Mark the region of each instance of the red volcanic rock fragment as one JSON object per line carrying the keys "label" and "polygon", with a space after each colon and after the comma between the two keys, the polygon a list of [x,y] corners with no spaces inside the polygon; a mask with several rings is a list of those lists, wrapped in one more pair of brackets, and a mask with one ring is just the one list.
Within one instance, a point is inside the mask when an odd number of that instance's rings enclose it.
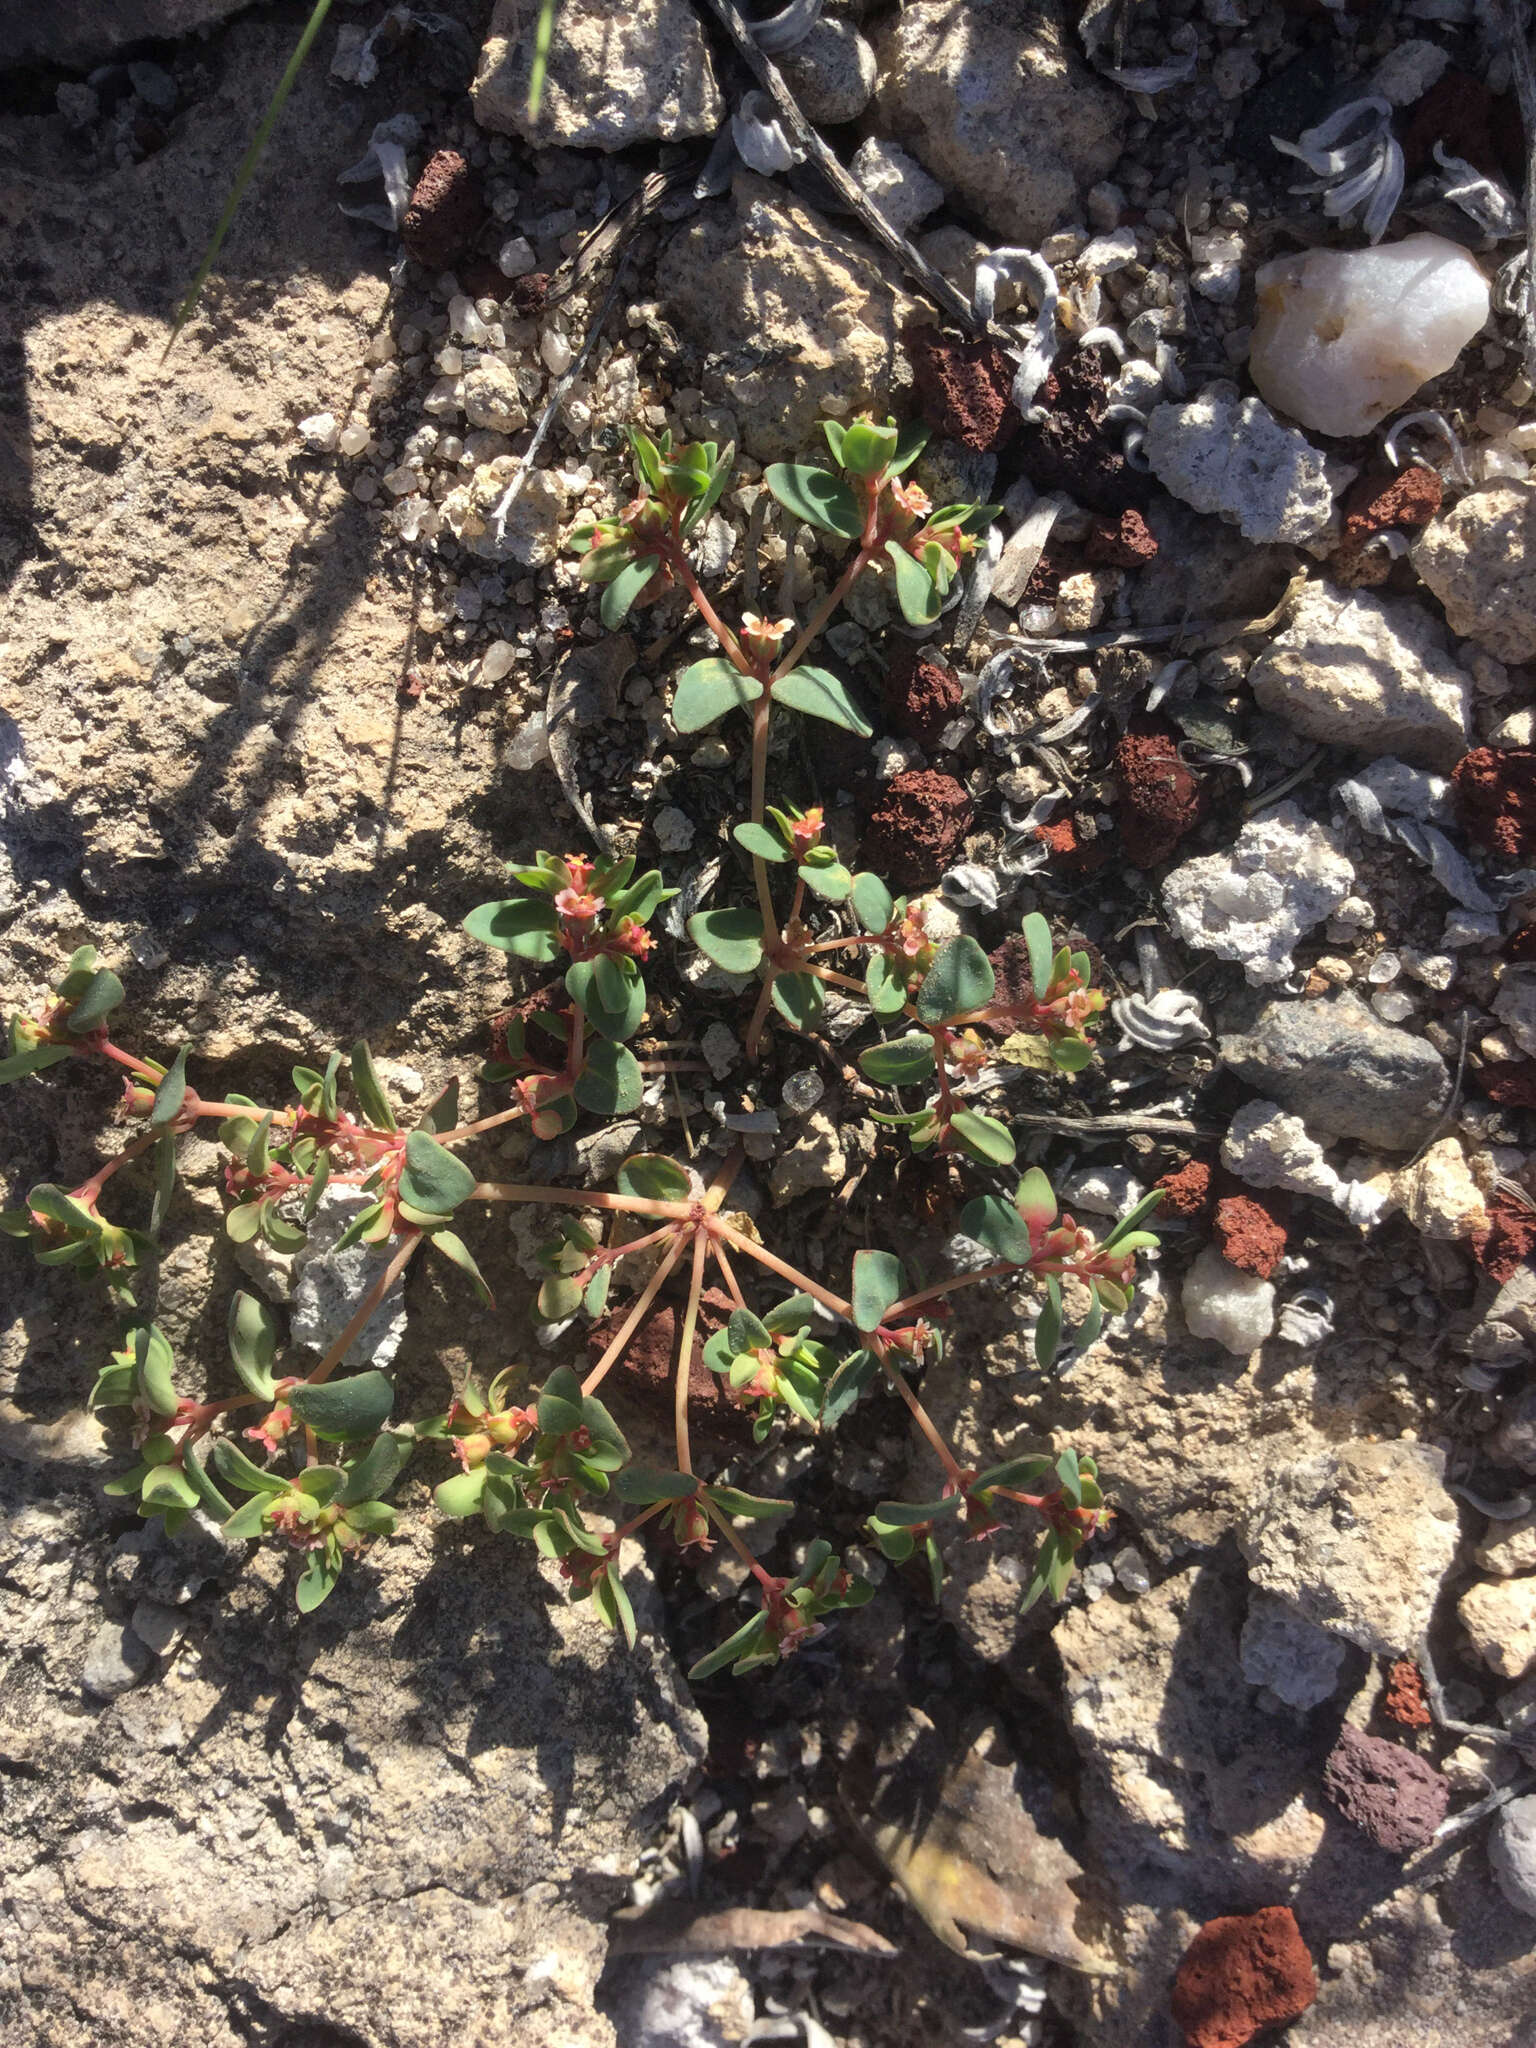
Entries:
{"label": "red volcanic rock fragment", "polygon": [[1033,409],[1042,415],[1025,423],[1008,457],[1040,490],[1061,490],[1083,506],[1117,520],[1127,507],[1146,498],[1147,484],[1126,464],[1122,450],[1123,428],[1119,422],[1104,422],[1109,377],[1102,348],[1079,350],[1056,368],[1041,388]]}
{"label": "red volcanic rock fragment", "polygon": [[412,193],[402,226],[402,237],[407,253],[429,270],[452,269],[467,252],[484,221],[485,211],[479,177],[461,153],[443,148],[430,157]]}
{"label": "red volcanic rock fragment", "polygon": [[1407,1855],[1428,1845],[1449,1807],[1450,1786],[1446,1778],[1418,1755],[1394,1743],[1366,1735],[1346,1724],[1341,1730],[1324,1770],[1324,1788],[1334,1805],[1381,1848],[1391,1853]]}
{"label": "red volcanic rock fragment", "polygon": [[1114,774],[1120,791],[1114,809],[1127,861],[1140,869],[1163,863],[1200,820],[1207,805],[1204,785],[1180,757],[1171,731],[1154,720],[1137,719],[1118,743],[1114,758]]}
{"label": "red volcanic rock fragment", "polygon": [[925,890],[934,886],[956,857],[975,816],[971,796],[955,778],[935,770],[905,771],[891,778],[869,820],[862,841],[861,864],[879,874],[897,891]]}
{"label": "red volcanic rock fragment", "polygon": [[1129,568],[1140,567],[1156,557],[1159,545],[1139,511],[1128,507],[1117,519],[1097,517],[1091,522],[1084,544],[1085,557],[1090,565]]}
{"label": "red volcanic rock fragment", "polygon": [[1464,755],[1452,773],[1460,816],[1471,840],[1511,863],[1527,861],[1536,851],[1536,748],[1495,749],[1483,746]]}
{"label": "red volcanic rock fragment", "polygon": [[1444,492],[1439,474],[1416,463],[1404,468],[1384,475],[1379,471],[1369,472],[1356,481],[1345,497],[1341,545],[1348,552],[1359,548],[1378,533],[1401,527],[1423,527],[1439,512]]}
{"label": "red volcanic rock fragment", "polygon": [[1194,1936],[1177,1973],[1171,1996],[1172,2014],[1191,2048],[1243,2048],[1256,2034],[1299,2017],[1317,1998],[1317,1983],[1311,1959],[1290,1908],[1276,1905],[1249,1915],[1222,1917],[1206,1923]]}
{"label": "red volcanic rock fragment", "polygon": [[1536,1213],[1510,1197],[1496,1192],[1485,1202],[1490,1222],[1486,1229],[1474,1233],[1471,1242],[1474,1257],[1482,1271],[1499,1285],[1503,1286],[1536,1251]]}
{"label": "red volcanic rock fragment", "polygon": [[1476,1078],[1478,1084],[1490,1099],[1502,1106],[1514,1108],[1536,1108],[1536,1060],[1488,1061],[1477,1071]]}
{"label": "red volcanic rock fragment", "polygon": [[1000,345],[989,340],[964,343],[947,339],[937,327],[921,325],[906,328],[903,337],[911,361],[919,408],[925,421],[938,434],[982,453],[1002,448],[1014,435],[1022,421],[1010,398],[1014,367]]}
{"label": "red volcanic rock fragment", "polygon": [[1403,1727],[1418,1728],[1432,1726],[1432,1719],[1422,1678],[1417,1667],[1411,1660],[1403,1659],[1395,1662],[1389,1667],[1382,1711],[1391,1719]]}
{"label": "red volcanic rock fragment", "polygon": [[884,685],[884,703],[888,719],[897,733],[916,740],[929,752],[938,749],[943,732],[964,706],[963,687],[958,673],[919,644],[901,640],[890,663]]}
{"label": "red volcanic rock fragment", "polygon": [[1086,873],[1103,866],[1109,858],[1110,846],[1098,840],[1092,815],[1088,812],[1068,813],[1056,820],[1035,827],[1035,836],[1048,850],[1057,869],[1067,873]]}
{"label": "red volcanic rock fragment", "polygon": [[1192,1158],[1182,1167],[1161,1177],[1154,1185],[1163,1192],[1164,1199],[1157,1213],[1167,1217],[1193,1221],[1203,1218],[1209,1210],[1211,1198],[1212,1168],[1207,1162]]}
{"label": "red volcanic rock fragment", "polygon": [[1216,1205],[1214,1235],[1217,1248],[1230,1265],[1263,1279],[1269,1279],[1285,1254],[1287,1225],[1272,1197],[1268,1200],[1247,1194],[1224,1196]]}

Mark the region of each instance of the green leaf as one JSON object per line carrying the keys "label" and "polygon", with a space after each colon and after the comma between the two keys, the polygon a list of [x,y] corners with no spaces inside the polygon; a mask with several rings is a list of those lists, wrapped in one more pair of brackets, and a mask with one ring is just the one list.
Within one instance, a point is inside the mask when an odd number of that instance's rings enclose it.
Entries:
{"label": "green leaf", "polygon": [[665,886],[661,873],[653,868],[645,872],[624,887],[610,892],[605,898],[609,911],[616,916],[629,916],[644,925],[661,904],[675,896],[678,892]]}
{"label": "green leaf", "polygon": [[377,1075],[367,1042],[360,1039],[354,1043],[351,1054],[351,1085],[365,1119],[374,1128],[390,1131],[397,1129],[395,1117]]}
{"label": "green leaf", "polygon": [[693,1474],[663,1471],[643,1466],[634,1466],[620,1473],[615,1483],[615,1490],[621,1499],[639,1505],[693,1498],[699,1489],[699,1482]]}
{"label": "green leaf", "polygon": [[970,1109],[961,1109],[954,1112],[950,1120],[950,1128],[968,1155],[988,1164],[1012,1164],[1016,1156],[1015,1142],[1007,1126],[997,1119]]}
{"label": "green leaf", "polygon": [[829,471],[807,465],[773,464],[766,470],[764,479],[776,500],[794,517],[817,528],[850,540],[858,538],[864,525],[854,493],[844,481]]}
{"label": "green leaf", "polygon": [[632,1605],[615,1569],[611,1567],[593,1583],[593,1604],[610,1626],[622,1633],[629,1648],[634,1649],[637,1639],[637,1630]]}
{"label": "green leaf", "polygon": [[73,1049],[66,1046],[40,1045],[0,1060],[0,1085],[43,1071],[70,1057]]}
{"label": "green leaf", "polygon": [[772,986],[772,1003],[795,1028],[805,1031],[814,1029],[825,1012],[825,997],[823,984],[812,973],[795,971],[776,974]]}
{"label": "green leaf", "polygon": [[480,905],[463,919],[463,929],[481,942],[519,957],[539,962],[550,962],[558,956],[558,915],[549,897],[533,894]]}
{"label": "green leaf", "polygon": [[765,826],[750,822],[745,822],[734,826],[732,835],[737,844],[750,854],[769,862],[782,863],[793,858],[779,837]]}
{"label": "green leaf", "polygon": [[317,1154],[313,1171],[301,1205],[301,1221],[307,1225],[314,1217],[330,1176],[331,1162],[329,1152],[322,1151]]}
{"label": "green leaf", "polygon": [[857,418],[844,429],[839,457],[840,466],[849,472],[865,478],[873,478],[882,474],[897,452],[898,436],[894,421],[880,427],[871,418]]}
{"label": "green leaf", "polygon": [[783,706],[831,723],[860,737],[870,737],[873,729],[858,711],[842,682],[828,671],[803,664],[776,681],[771,689],[774,706]]}
{"label": "green leaf", "polygon": [[303,1229],[281,1216],[272,1202],[260,1204],[260,1231],[267,1243],[280,1252],[289,1253],[297,1251],[307,1241]]}
{"label": "green leaf", "polygon": [[728,1320],[727,1335],[732,1356],[739,1356],[759,1349],[772,1348],[772,1335],[764,1323],[749,1309],[741,1308],[734,1311]]}
{"label": "green leaf", "polygon": [[1021,1489],[1031,1487],[1051,1469],[1052,1461],[1049,1455],[1036,1454],[1011,1459],[981,1472],[970,1489],[973,1494],[984,1493],[998,1487]]}
{"label": "green leaf", "polygon": [[1080,1505],[1082,1500],[1082,1484],[1078,1455],[1074,1448],[1068,1446],[1059,1455],[1056,1462],[1056,1471],[1063,1492],[1070,1503],[1075,1506]]}
{"label": "green leaf", "polygon": [[1050,1369],[1060,1345],[1063,1320],[1061,1288],[1056,1276],[1052,1275],[1046,1279],[1047,1299],[1040,1312],[1035,1331],[1035,1354],[1041,1368]]}
{"label": "green leaf", "polygon": [[874,952],[870,957],[865,976],[866,991],[875,1015],[883,1019],[893,1018],[903,1012],[908,999],[905,979],[884,952]]}
{"label": "green leaf", "polygon": [[479,1298],[485,1307],[495,1307],[494,1298],[473,1256],[464,1242],[455,1232],[448,1230],[435,1230],[430,1239],[433,1250],[446,1258],[468,1276]]}
{"label": "green leaf", "polygon": [[117,975],[109,970],[101,969],[93,973],[80,999],[67,1018],[65,1028],[74,1034],[81,1035],[96,1029],[123,1000],[124,992],[122,984]]}
{"label": "green leaf", "polygon": [[691,941],[725,972],[750,975],[761,964],[763,953],[763,925],[761,916],[754,910],[732,908],[697,913],[688,919],[687,930]]}
{"label": "green leaf", "polygon": [[480,1510],[488,1476],[484,1465],[477,1468],[458,1473],[438,1485],[434,1492],[434,1502],[439,1512],[450,1518],[461,1519],[474,1515]]}
{"label": "green leaf", "polygon": [[348,1527],[366,1537],[386,1536],[394,1533],[397,1523],[397,1516],[394,1508],[378,1500],[360,1500],[348,1509],[343,1518]]}
{"label": "green leaf", "polygon": [[288,1398],[295,1416],[325,1442],[349,1442],[372,1436],[381,1429],[393,1410],[394,1386],[384,1373],[370,1368],[346,1379],[329,1381],[316,1385],[305,1383],[293,1388]]}
{"label": "green leaf", "polygon": [[748,1659],[761,1652],[767,1637],[766,1616],[759,1612],[723,1642],[696,1662],[687,1674],[690,1682],[699,1682],[714,1675],[728,1665]]}
{"label": "green leaf", "polygon": [[899,606],[908,623],[919,626],[935,623],[942,611],[942,596],[924,567],[903,547],[893,539],[886,542],[886,551],[892,563]]}
{"label": "green leaf", "polygon": [[154,1505],[164,1508],[177,1508],[194,1509],[201,1504],[199,1493],[178,1464],[164,1464],[153,1469],[146,1475],[141,1492],[141,1497],[145,1505]]}
{"label": "green leaf", "polygon": [[691,1190],[691,1183],[685,1171],[673,1161],[661,1155],[642,1153],[627,1158],[617,1171],[616,1186],[620,1192],[633,1198],[657,1201],[676,1202],[688,1200]]}
{"label": "green leaf", "polygon": [[174,1385],[174,1356],[171,1345],[156,1325],[141,1325],[130,1331],[128,1342],[134,1356],[140,1392],[152,1413],[158,1416],[174,1415],[179,1404]]}
{"label": "green leaf", "polygon": [[851,1301],[855,1326],[862,1334],[869,1334],[880,1326],[888,1309],[901,1298],[906,1283],[900,1260],[892,1254],[877,1250],[862,1250],[854,1254]]}
{"label": "green leaf", "polygon": [[580,1381],[570,1367],[558,1367],[549,1377],[537,1401],[538,1426],[542,1434],[558,1436],[565,1435],[582,1427],[584,1422]]}
{"label": "green leaf", "polygon": [[804,1293],[797,1293],[771,1308],[763,1318],[764,1327],[772,1334],[780,1335],[799,1330],[810,1323],[814,1310],[813,1297]]}
{"label": "green leaf", "polygon": [[233,1505],[218,1488],[203,1465],[189,1447],[184,1453],[182,1469],[196,1492],[199,1504],[208,1514],[222,1521],[232,1513]]}
{"label": "green leaf", "polygon": [[1028,1230],[1015,1207],[995,1195],[986,1195],[971,1200],[960,1213],[959,1228],[963,1233],[984,1245],[1002,1258],[1016,1265],[1027,1265],[1032,1255],[1032,1245]]}
{"label": "green leaf", "polygon": [[1136,1203],[1124,1216],[1117,1220],[1113,1228],[1102,1242],[1102,1249],[1109,1250],[1120,1247],[1131,1233],[1136,1232],[1141,1222],[1159,1206],[1163,1198],[1164,1190],[1155,1188]]}
{"label": "green leaf", "polygon": [[868,1048],[859,1057],[860,1068],[868,1078],[880,1084],[899,1087],[919,1084],[934,1074],[936,1063],[933,1042],[928,1033],[912,1032],[900,1038]]}
{"label": "green leaf", "polygon": [[298,1611],[306,1614],[315,1610],[327,1599],[340,1578],[342,1566],[339,1554],[334,1557],[328,1547],[309,1552],[307,1565],[296,1583],[295,1595]]}
{"label": "green leaf", "polygon": [[227,1331],[229,1349],[235,1370],[246,1390],[266,1401],[276,1397],[272,1370],[280,1342],[280,1323],[275,1311],[268,1302],[238,1289],[230,1302]]}
{"label": "green leaf", "polygon": [[376,1500],[386,1493],[393,1485],[414,1453],[415,1438],[402,1433],[382,1431],[365,1455],[345,1466],[345,1483],[336,1497],[340,1506],[349,1507],[361,1502]]}
{"label": "green leaf", "polygon": [[582,1306],[587,1314],[595,1318],[601,1316],[605,1307],[610,1289],[613,1271],[612,1264],[603,1264],[593,1276],[582,1293]]}
{"label": "green leaf", "polygon": [[223,1477],[244,1492],[260,1496],[270,1496],[288,1491],[288,1482],[282,1477],[258,1466],[240,1450],[230,1438],[220,1437],[215,1441],[212,1453],[213,1459]]}
{"label": "green leaf", "polygon": [[1081,1071],[1092,1062],[1094,1051],[1092,1043],[1082,1037],[1054,1040],[1049,1047],[1049,1055],[1052,1062],[1061,1071],[1072,1073]]}
{"label": "green leaf", "polygon": [[619,964],[606,955],[593,960],[574,962],[565,974],[565,986],[572,999],[580,1004],[591,1026],[605,1039],[620,1040],[630,1037],[644,1019],[647,997],[644,981],[633,959]]}
{"label": "green leaf", "polygon": [[574,1084],[573,1093],[576,1101],[594,1114],[608,1116],[626,1114],[639,1106],[643,1091],[643,1077],[638,1061],[627,1046],[601,1038],[588,1046],[583,1071]]}
{"label": "green leaf", "polygon": [[723,657],[711,657],[692,664],[678,679],[671,710],[672,722],[679,733],[691,734],[707,728],[732,709],[746,709],[763,695],[763,684],[755,678],[744,675]]}
{"label": "green leaf", "polygon": [[985,952],[974,938],[964,934],[944,944],[918,989],[914,1003],[920,1020],[937,1025],[982,1008],[991,1000],[995,989],[995,975]]}
{"label": "green leaf", "polygon": [[843,1360],[827,1384],[819,1419],[823,1428],[834,1428],[840,1422],[879,1375],[879,1364],[873,1353],[866,1349],[860,1349]]}
{"label": "green leaf", "polygon": [[836,860],[823,863],[803,863],[797,867],[797,878],[806,884],[813,894],[831,903],[845,902],[849,895],[853,878],[847,869]]}
{"label": "green leaf", "polygon": [[473,1171],[427,1132],[418,1128],[407,1136],[405,1148],[405,1166],[399,1181],[399,1195],[414,1208],[436,1216],[448,1216],[470,1195],[477,1183]]}
{"label": "green leaf", "polygon": [[376,1203],[357,1213],[346,1227],[333,1248],[337,1252],[348,1249],[354,1244],[366,1238],[371,1242],[375,1239],[370,1235],[387,1215],[383,1203]]}
{"label": "green leaf", "polygon": [[653,553],[643,556],[625,566],[605,587],[600,606],[601,621],[608,631],[615,632],[621,626],[631,607],[653,578],[659,566],[659,557]]}
{"label": "green leaf", "polygon": [[148,1233],[157,1238],[166,1221],[176,1182],[177,1157],[176,1140],[173,1133],[168,1132],[156,1141],[153,1151],[154,1187]]}
{"label": "green leaf", "polygon": [[910,421],[900,428],[895,453],[887,465],[886,474],[891,477],[905,472],[918,458],[929,442],[929,429],[920,421]]}
{"label": "green leaf", "polygon": [[1021,928],[1030,960],[1033,991],[1037,1000],[1044,1000],[1051,984],[1054,948],[1047,922],[1039,913],[1031,912],[1024,917]]}
{"label": "green leaf", "polygon": [[430,1135],[437,1135],[456,1128],[459,1114],[459,1078],[453,1077],[418,1117],[415,1128]]}
{"label": "green leaf", "polygon": [[1014,1207],[1026,1226],[1044,1230],[1054,1222],[1058,1212],[1058,1205],[1054,1190],[1046,1174],[1038,1167],[1030,1167],[1020,1180],[1014,1197]]}
{"label": "green leaf", "polygon": [[862,871],[854,875],[849,899],[855,915],[865,932],[882,933],[889,927],[894,911],[894,905],[890,890],[879,876],[869,871]]}
{"label": "green leaf", "polygon": [[264,1532],[264,1521],[270,1499],[270,1493],[263,1492],[254,1495],[229,1515],[222,1525],[222,1533],[232,1540],[250,1540],[259,1538]]}
{"label": "green leaf", "polygon": [[247,1154],[246,1166],[254,1179],[261,1180],[266,1174],[270,1164],[269,1143],[273,1114],[269,1109],[259,1120]]}
{"label": "green leaf", "polygon": [[1104,1314],[1104,1306],[1096,1283],[1090,1283],[1091,1307],[1083,1322],[1073,1334],[1072,1343],[1076,1349],[1085,1350],[1096,1341],[1102,1329]]}
{"label": "green leaf", "polygon": [[754,1520],[772,1519],[794,1512],[795,1502],[752,1495],[729,1485],[711,1484],[704,1489],[712,1503],[727,1515]]}
{"label": "green leaf", "polygon": [[188,1048],[184,1044],[178,1051],[174,1061],[157,1088],[150,1117],[150,1129],[156,1129],[170,1125],[182,1109],[186,1094],[186,1063]]}
{"label": "green leaf", "polygon": [[911,1528],[926,1522],[952,1519],[960,1513],[964,1504],[962,1495],[956,1493],[935,1501],[914,1503],[882,1501],[869,1518],[871,1523],[893,1528]]}

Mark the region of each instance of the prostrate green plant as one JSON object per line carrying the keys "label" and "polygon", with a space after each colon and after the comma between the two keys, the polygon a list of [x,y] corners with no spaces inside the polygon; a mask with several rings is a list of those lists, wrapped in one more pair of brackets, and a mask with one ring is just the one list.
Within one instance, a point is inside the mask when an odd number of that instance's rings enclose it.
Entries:
{"label": "prostrate green plant", "polygon": [[[780,1429],[834,1429],[877,1384],[902,1401],[943,1475],[932,1500],[881,1503],[866,1529],[893,1562],[922,1555],[937,1586],[944,1533],[987,1536],[1018,1506],[1045,1525],[1025,1603],[1064,1592],[1077,1550],[1108,1516],[1092,1457],[1069,1449],[975,1469],[960,1463],[911,1383],[942,1350],[950,1296],[965,1286],[1030,1278],[1042,1283],[1035,1351],[1048,1367],[1063,1341],[1067,1281],[1081,1291],[1080,1346],[1129,1305],[1153,1195],[1099,1240],[1058,1209],[1040,1169],[969,1201],[960,1223],[992,1261],[916,1288],[891,1251],[858,1251],[845,1294],[796,1269],[726,1205],[743,1158],[734,1149],[708,1183],[668,1157],[642,1153],[624,1161],[612,1190],[480,1181],[459,1148],[519,1118],[541,1139],[638,1107],[649,1070],[629,1045],[645,1017],[651,918],[673,892],[631,860],[542,853],[509,871],[517,890],[470,913],[465,928],[492,947],[559,972],[498,1021],[500,1057],[480,1079],[512,1084],[511,1106],[459,1124],[457,1080],[404,1132],[364,1045],[293,1072],[294,1100],[267,1108],[242,1096],[205,1102],[188,1081],[186,1047],[167,1065],[123,1051],[108,1034],[122,984],[84,947],[34,1017],[17,1017],[0,1082],[44,1074],[72,1059],[112,1063],[126,1074],[125,1116],[143,1128],[80,1187],[39,1186],[0,1225],[31,1240],[39,1262],[104,1273],[124,1328],[92,1404],[131,1410],[140,1459],[111,1489],[173,1531],[201,1508],[239,1537],[279,1536],[303,1555],[297,1598],[306,1611],[328,1596],[351,1552],[395,1527],[387,1497],[418,1448],[440,1443],[460,1468],[435,1486],[438,1511],[528,1539],[611,1624],[633,1639],[634,1616],[619,1573],[622,1540],[654,1524],[688,1554],[725,1540],[748,1565],[760,1602],[752,1618],[697,1664],[694,1676],[762,1666],[821,1632],[825,1615],[868,1599],[871,1589],[818,1537],[790,1576],[769,1573],[739,1528],[794,1510],[696,1470],[690,1433],[689,1368],[697,1350],[760,1444]],[[931,509],[919,489],[897,481],[922,447],[920,435],[861,421],[825,429],[839,471],[778,465],[766,481],[786,511],[854,544],[854,556],[808,625],[722,622],[699,583],[686,547],[730,479],[731,452],[633,436],[642,489],[621,519],[587,523],[583,574],[604,584],[607,622],[680,585],[723,650],[680,677],[673,718],[694,731],[739,708],[752,717],[751,814],[733,834],[752,868],[757,908],[701,912],[688,932],[715,964],[761,982],[747,1037],[754,1053],[772,1005],[796,1030],[814,1028],[828,984],[861,1000],[884,1037],[858,1056],[872,1082],[934,1090],[923,1106],[879,1115],[911,1142],[996,1170],[1016,1158],[1008,1126],[972,1105],[990,1058],[981,1032],[1034,1032],[1068,1075],[1093,1056],[1085,1028],[1102,1005],[1085,954],[1056,946],[1042,917],[1024,918],[1029,989],[1000,997],[991,961],[972,937],[932,942],[925,901],[897,898],[876,874],[848,871],[825,841],[820,813],[765,801],[770,722],[775,705],[868,735],[843,681],[803,658],[860,573],[881,566],[909,620],[933,619],[988,507]],[[225,1150],[228,1234],[295,1251],[328,1188],[351,1188],[365,1199],[337,1242],[376,1248],[375,1273],[344,1330],[308,1372],[291,1371],[277,1311],[241,1290],[229,1308],[229,1361],[241,1391],[199,1402],[177,1393],[172,1346],[139,1308],[135,1288],[165,1224],[182,1136],[213,1119]],[[549,1322],[607,1315],[608,1342],[584,1377],[561,1365],[535,1389],[521,1367],[458,1388],[445,1413],[399,1422],[389,1375],[372,1367],[333,1377],[423,1244],[491,1297],[455,1219],[468,1203],[540,1204],[558,1217],[541,1251],[537,1313]],[[677,1271],[687,1282],[673,1353],[673,1466],[641,1466],[599,1395]],[[115,1174],[147,1154],[154,1164],[147,1231],[109,1222],[98,1205]],[[610,1309],[619,1263],[645,1276]],[[858,979],[825,964],[841,950],[864,965]],[[724,1288],[728,1312],[708,1309],[706,1283]],[[775,901],[774,877],[793,875],[788,908]]]}

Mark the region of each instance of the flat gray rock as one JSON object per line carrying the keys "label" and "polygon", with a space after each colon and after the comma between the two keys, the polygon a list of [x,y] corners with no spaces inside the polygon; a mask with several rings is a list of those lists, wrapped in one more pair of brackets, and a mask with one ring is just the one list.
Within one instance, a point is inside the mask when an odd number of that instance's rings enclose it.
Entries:
{"label": "flat gray rock", "polygon": [[1411,1151],[1425,1141],[1449,1098],[1450,1079],[1442,1060],[1429,1041],[1382,1022],[1368,1006],[1346,992],[1331,1000],[1270,1003],[1260,1014],[1251,1033],[1226,1035],[1219,1045],[1224,1063],[1263,1095],[1304,1120],[1309,1132],[1324,1137],[1351,1137],[1389,1151]]}

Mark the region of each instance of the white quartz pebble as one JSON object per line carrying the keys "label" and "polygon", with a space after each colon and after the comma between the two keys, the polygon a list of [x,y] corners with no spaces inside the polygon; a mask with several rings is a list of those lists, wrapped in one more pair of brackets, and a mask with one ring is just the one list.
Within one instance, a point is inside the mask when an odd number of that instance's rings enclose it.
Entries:
{"label": "white quartz pebble", "polygon": [[1266,264],[1256,274],[1258,314],[1252,337],[1249,367],[1254,383],[1266,401],[1312,431],[1339,436],[1363,435],[1412,397],[1424,383],[1448,370],[1490,316],[1490,285],[1468,251],[1441,237],[1424,233],[1372,248],[1308,251]]}

